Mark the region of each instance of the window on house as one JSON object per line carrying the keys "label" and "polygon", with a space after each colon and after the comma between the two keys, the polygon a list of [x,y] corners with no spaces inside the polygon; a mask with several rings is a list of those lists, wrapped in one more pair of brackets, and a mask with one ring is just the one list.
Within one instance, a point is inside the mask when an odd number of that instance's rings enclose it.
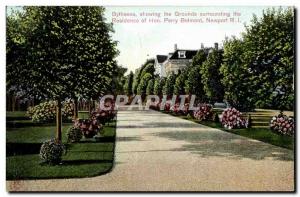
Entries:
{"label": "window on house", "polygon": [[186,56],[185,51],[179,51],[178,54],[179,54],[179,58],[186,58]]}

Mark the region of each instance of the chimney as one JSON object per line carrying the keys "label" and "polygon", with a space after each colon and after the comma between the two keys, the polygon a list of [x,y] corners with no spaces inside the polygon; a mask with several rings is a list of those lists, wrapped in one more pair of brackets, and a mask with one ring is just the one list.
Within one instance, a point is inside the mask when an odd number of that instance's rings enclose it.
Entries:
{"label": "chimney", "polygon": [[177,44],[174,44],[174,51],[178,50],[177,49]]}
{"label": "chimney", "polygon": [[204,49],[204,45],[205,44],[201,43],[201,49]]}
{"label": "chimney", "polygon": [[218,49],[218,43],[216,43],[218,42],[214,43],[214,47],[217,51]]}

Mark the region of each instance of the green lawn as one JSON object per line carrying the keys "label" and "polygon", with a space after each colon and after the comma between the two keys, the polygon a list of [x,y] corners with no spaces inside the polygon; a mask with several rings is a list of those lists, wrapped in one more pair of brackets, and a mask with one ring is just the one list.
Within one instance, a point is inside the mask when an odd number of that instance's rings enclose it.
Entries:
{"label": "green lawn", "polygon": [[294,148],[294,138],[289,136],[284,136],[273,132],[268,128],[254,128],[234,129],[229,130],[222,127],[222,126],[220,122],[206,121],[202,121],[200,122],[194,119],[190,118],[186,116],[175,116],[185,119],[190,120],[203,125],[211,127],[220,129],[224,131],[232,133],[246,137],[254,139],[271,144],[285,148],[293,150]]}
{"label": "green lawn", "polygon": [[[61,165],[52,166],[41,164],[41,161],[39,157],[39,150],[42,142],[55,136],[55,125],[40,125],[17,127],[13,127],[7,128],[6,135],[6,160],[7,178],[8,180],[17,179],[35,179],[58,178],[64,178],[87,177],[99,175],[109,172],[112,169],[114,157],[115,135],[116,120],[105,126],[103,132],[103,136],[98,142],[94,139],[82,139],[81,142],[67,145],[67,152],[63,157],[63,161]],[[66,143],[66,131],[72,125],[66,122],[63,126],[63,143]],[[17,122],[22,120],[13,120]]]}

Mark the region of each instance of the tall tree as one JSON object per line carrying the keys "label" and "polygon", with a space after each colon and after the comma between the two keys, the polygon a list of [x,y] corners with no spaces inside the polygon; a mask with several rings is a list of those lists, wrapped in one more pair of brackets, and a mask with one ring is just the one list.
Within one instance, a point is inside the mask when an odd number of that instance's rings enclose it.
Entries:
{"label": "tall tree", "polygon": [[185,82],[187,75],[187,70],[183,70],[179,72],[176,78],[174,85],[174,94],[177,95],[184,95],[185,93]]}
{"label": "tall tree", "polygon": [[156,95],[160,96],[164,93],[162,93],[163,87],[165,83],[165,78],[158,78],[160,77],[156,78],[154,84],[154,88],[153,93]]}
{"label": "tall tree", "polygon": [[131,71],[127,77],[124,87],[124,90],[125,94],[130,95],[132,95],[133,94],[132,89],[133,82],[134,76],[133,72]]}
{"label": "tall tree", "polygon": [[222,76],[219,71],[220,67],[222,63],[222,50],[212,49],[212,50],[209,54],[206,61],[204,62],[203,63],[200,69],[201,77],[202,82],[204,86],[204,90],[206,95],[211,102],[221,101],[223,100],[224,92],[223,86],[221,83]]}
{"label": "tall tree", "polygon": [[191,95],[196,95],[198,101],[199,100],[201,102],[205,101],[205,94],[203,89],[203,85],[201,80],[200,67],[201,66],[195,66],[190,68],[189,67],[187,77],[184,84],[184,89],[186,94]]}
{"label": "tall tree", "polygon": [[151,78],[148,82],[146,90],[146,94],[149,95],[153,95],[154,84],[154,80],[152,79]]}
{"label": "tall tree", "polygon": [[116,71],[112,79],[112,87],[110,91],[111,92],[106,92],[116,95],[125,93],[124,92],[124,85],[126,81],[126,77],[124,76],[127,71],[127,68],[121,66],[117,66]]}
{"label": "tall tree", "polygon": [[163,88],[163,94],[168,96],[169,97],[173,95],[174,91],[174,85],[176,78],[176,74],[172,73],[167,77],[165,84]]}
{"label": "tall tree", "polygon": [[224,47],[224,61],[220,69],[220,71],[224,77],[221,80],[224,87],[225,94],[224,97],[227,102],[232,106],[240,110],[245,111],[251,110],[255,107],[255,103],[253,95],[253,89],[248,87],[252,87],[252,82],[249,80],[250,76],[247,65],[243,63],[243,59],[242,55],[246,49],[242,40],[233,37],[233,38],[225,40],[223,45]]}
{"label": "tall tree", "polygon": [[[114,59],[118,53],[116,49],[116,43],[111,38],[112,26],[104,21],[104,7],[66,7],[62,6],[56,7],[51,6],[33,7],[23,7],[23,13],[16,18],[12,19],[8,17],[8,26],[10,26],[11,20],[16,20],[15,23],[24,28],[18,33],[22,35],[22,48],[23,52],[13,61],[10,57],[7,63],[7,77],[19,77],[16,81],[10,80],[9,88],[13,86],[30,96],[52,99],[57,101],[57,140],[61,140],[61,102],[66,98],[80,97],[89,99],[98,97],[111,89],[112,79],[116,71],[116,63]],[[17,37],[8,37],[9,42],[15,42]],[[11,50],[7,49],[7,56],[12,57]],[[19,72],[12,75],[15,69],[14,67],[18,67]],[[12,28],[7,28],[8,31]],[[8,49],[11,46],[7,45]]]}
{"label": "tall tree", "polygon": [[154,77],[149,73],[146,73],[141,79],[139,85],[137,89],[137,94],[142,96],[143,98],[146,95],[146,91],[149,80],[150,80]]}
{"label": "tall tree", "polygon": [[274,9],[269,9],[263,12],[262,18],[253,17],[252,22],[249,26],[246,26],[246,31],[243,37],[245,48],[243,55],[243,60],[248,69],[250,74],[249,81],[253,81],[251,88],[254,92],[254,98],[257,107],[275,107],[281,109],[293,109],[294,103],[294,53],[295,49],[294,26],[294,8],[288,8],[284,9],[280,8],[278,10]]}

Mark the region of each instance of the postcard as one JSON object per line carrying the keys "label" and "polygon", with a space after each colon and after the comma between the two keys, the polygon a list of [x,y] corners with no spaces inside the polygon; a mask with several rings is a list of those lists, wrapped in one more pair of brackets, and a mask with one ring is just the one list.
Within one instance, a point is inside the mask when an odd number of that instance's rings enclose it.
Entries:
{"label": "postcard", "polygon": [[295,192],[295,56],[295,8],[286,6],[49,6],[6,6],[6,187],[8,192]]}

